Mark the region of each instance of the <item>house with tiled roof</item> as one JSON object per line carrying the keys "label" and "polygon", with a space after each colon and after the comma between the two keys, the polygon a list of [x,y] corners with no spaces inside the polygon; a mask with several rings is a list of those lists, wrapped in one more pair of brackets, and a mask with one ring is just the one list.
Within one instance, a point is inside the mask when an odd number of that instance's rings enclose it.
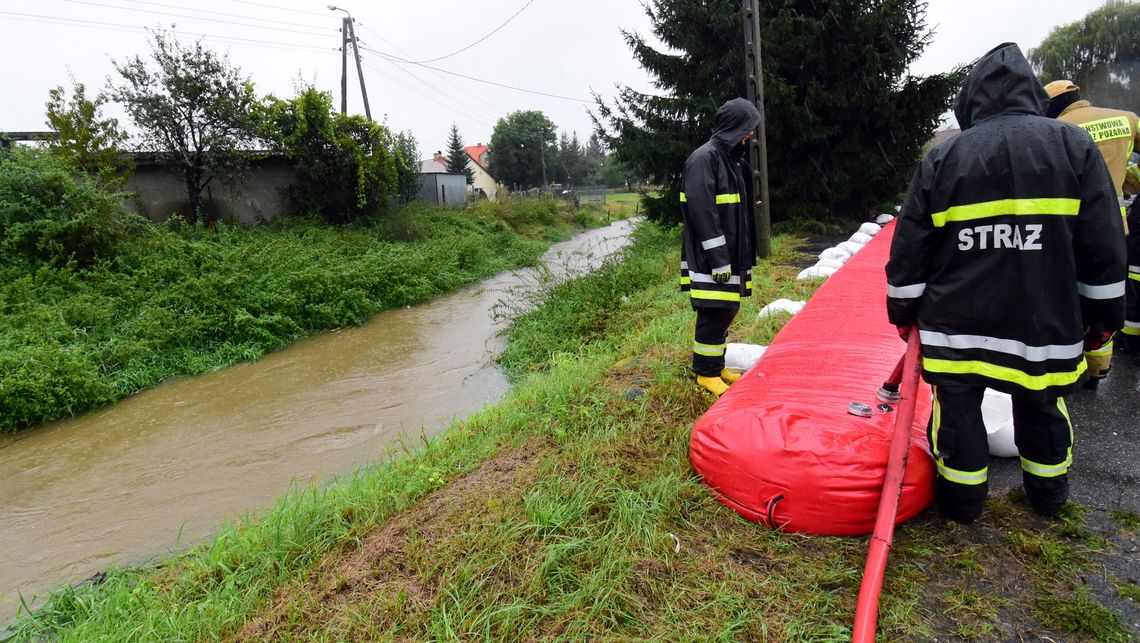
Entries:
{"label": "house with tiled roof", "polygon": [[476,192],[481,189],[488,198],[494,199],[498,193],[499,184],[488,170],[488,158],[489,146],[479,142],[479,145],[464,147],[465,151],[469,157],[468,166],[474,173],[474,178],[472,187]]}

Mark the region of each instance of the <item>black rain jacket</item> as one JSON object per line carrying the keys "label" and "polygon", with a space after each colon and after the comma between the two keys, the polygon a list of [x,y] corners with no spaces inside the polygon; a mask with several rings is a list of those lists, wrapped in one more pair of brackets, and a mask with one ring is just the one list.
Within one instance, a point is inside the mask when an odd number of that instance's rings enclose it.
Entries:
{"label": "black rain jacket", "polygon": [[929,383],[975,385],[1044,400],[1072,391],[1085,369],[1082,342],[1086,326],[1114,330],[1122,326],[1125,270],[1124,236],[1116,195],[1102,156],[1088,134],[1077,126],[1043,117],[1047,97],[1017,45],[1010,43],[988,52],[970,71],[954,106],[963,133],[931,150],[915,170],[898,219],[887,268],[889,320],[898,327],[918,323],[922,340],[924,375]]}
{"label": "black rain jacket", "polygon": [[[690,293],[692,307],[738,308],[742,297],[751,296],[751,273],[756,260],[755,237],[755,209],[751,178],[752,170],[743,158],[747,146],[739,144],[742,138],[757,127],[761,117],[755,106],[746,99],[736,98],[725,103],[717,112],[711,139],[691,153],[684,166],[681,197],[683,228],[682,238],[681,289]],[[718,269],[730,270],[733,275],[727,284],[715,284],[711,274]]]}

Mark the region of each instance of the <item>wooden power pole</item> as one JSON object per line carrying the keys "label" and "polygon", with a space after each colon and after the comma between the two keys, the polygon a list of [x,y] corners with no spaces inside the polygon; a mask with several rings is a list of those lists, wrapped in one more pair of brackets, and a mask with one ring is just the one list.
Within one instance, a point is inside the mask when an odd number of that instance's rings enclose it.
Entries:
{"label": "wooden power pole", "polygon": [[761,37],[758,0],[742,0],[748,99],[756,106],[762,116],[755,134],[750,140],[750,160],[753,171],[753,194],[759,194],[759,201],[757,211],[757,253],[759,258],[767,258],[771,256],[771,222],[767,165],[766,126],[762,69],[761,46]]}

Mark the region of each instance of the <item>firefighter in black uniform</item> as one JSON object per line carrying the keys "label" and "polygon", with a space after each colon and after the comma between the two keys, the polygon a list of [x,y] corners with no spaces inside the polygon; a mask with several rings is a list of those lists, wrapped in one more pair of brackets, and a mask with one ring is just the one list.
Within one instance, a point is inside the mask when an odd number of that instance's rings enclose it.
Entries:
{"label": "firefighter in black uniform", "polygon": [[889,320],[902,332],[916,324],[922,341],[924,377],[934,386],[935,400],[929,431],[930,447],[936,462],[936,497],[941,510],[951,519],[969,523],[980,515],[987,492],[988,452],[980,405],[986,386],[1012,395],[1015,436],[1028,497],[1036,512],[1052,516],[1068,498],[1067,472],[1072,460],[1072,425],[1062,396],[1078,387],[1086,367],[1082,352],[1101,345],[1122,325],[1126,269],[1123,227],[1116,195],[1105,162],[1090,136],[1077,126],[1043,117],[1047,96],[1017,45],[1008,42],[984,55],[971,69],[953,108],[963,134],[932,149],[916,168],[901,210],[887,267]]}
{"label": "firefighter in black uniform", "polygon": [[710,140],[692,152],[685,163],[680,196],[683,222],[681,268],[681,290],[689,292],[692,305],[697,314],[692,366],[698,384],[719,396],[740,376],[724,368],[727,332],[739,308],[741,299],[751,295],[751,275],[755,260],[755,219],[750,168],[745,161],[746,141],[758,125],[761,117],[756,107],[745,99],[736,97],[718,108]]}

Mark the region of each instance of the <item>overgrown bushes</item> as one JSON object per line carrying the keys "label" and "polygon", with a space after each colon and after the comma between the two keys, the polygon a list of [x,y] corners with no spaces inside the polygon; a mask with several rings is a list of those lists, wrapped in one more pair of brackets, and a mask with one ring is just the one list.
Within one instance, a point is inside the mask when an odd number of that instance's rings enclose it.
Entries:
{"label": "overgrown bushes", "polygon": [[[173,222],[119,241],[113,257],[101,250],[88,254],[99,259],[85,266],[70,262],[10,261],[0,254],[0,433],[71,415],[121,398],[169,378],[215,370],[238,361],[253,359],[308,335],[361,322],[380,310],[422,302],[466,283],[506,270],[535,263],[553,236],[567,236],[571,214],[552,205],[523,203],[465,212],[418,206],[332,228],[312,217],[289,219],[250,229],[219,224],[214,228]],[[86,196],[84,185],[54,177],[57,193],[70,196],[68,185]],[[521,235],[505,219],[538,220]],[[7,212],[35,199],[27,197],[3,206]],[[27,169],[10,169],[13,176],[27,176]],[[96,204],[105,205],[100,197],[87,195]]]}

